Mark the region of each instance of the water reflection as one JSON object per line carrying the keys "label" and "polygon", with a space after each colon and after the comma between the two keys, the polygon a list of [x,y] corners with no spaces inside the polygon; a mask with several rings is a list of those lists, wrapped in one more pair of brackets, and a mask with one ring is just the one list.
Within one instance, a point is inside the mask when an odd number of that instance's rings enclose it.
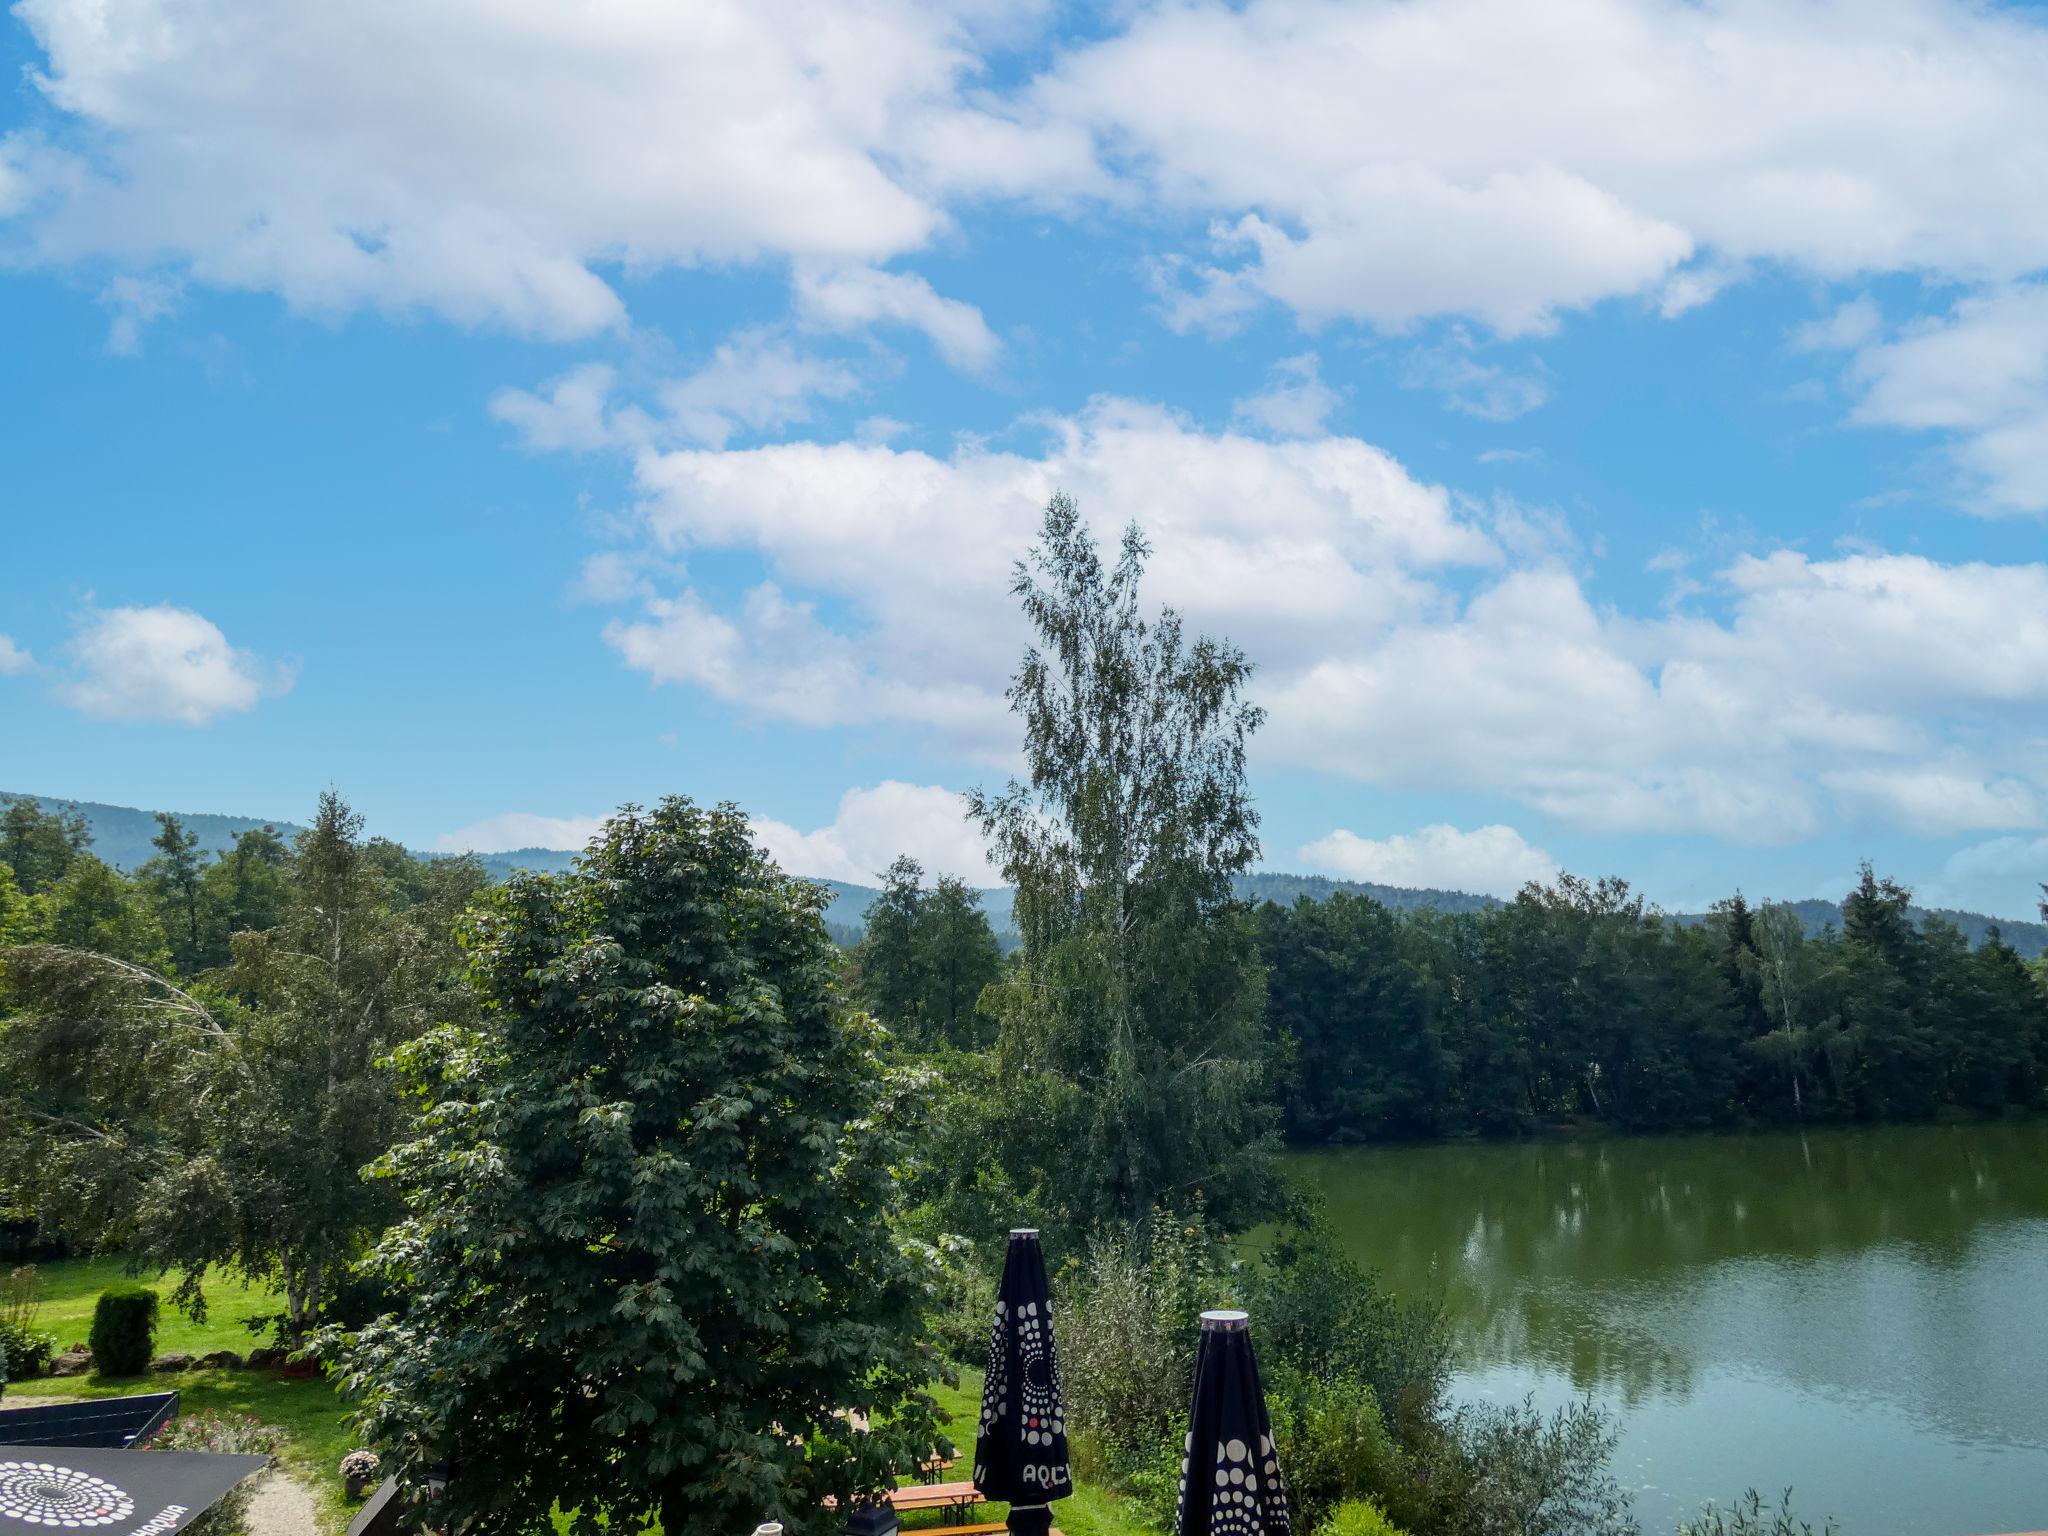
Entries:
{"label": "water reflection", "polygon": [[[1459,1331],[1469,1380],[1498,1391],[1591,1392],[1631,1409],[1631,1454],[1685,1506],[1735,1490],[1712,1482],[1690,1490],[1676,1474],[1695,1464],[1741,1482],[1797,1480],[1838,1490],[1837,1514],[1866,1501],[1862,1529],[1986,1531],[2048,1521],[2048,1123],[1976,1127],[1919,1127],[1754,1136],[1360,1150],[1300,1155],[1294,1169],[1322,1189],[1354,1252],[1402,1292],[1442,1294]],[[1735,1467],[1733,1447],[1751,1455],[1763,1425],[1773,1426],[1767,1464]],[[1878,1499],[1874,1490],[1908,1462],[1918,1483]]]}

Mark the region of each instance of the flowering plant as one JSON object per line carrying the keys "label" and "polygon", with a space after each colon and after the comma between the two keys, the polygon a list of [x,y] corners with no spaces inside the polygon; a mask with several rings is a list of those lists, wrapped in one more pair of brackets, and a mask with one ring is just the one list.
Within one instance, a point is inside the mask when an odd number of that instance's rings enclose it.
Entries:
{"label": "flowering plant", "polygon": [[375,1451],[360,1448],[345,1454],[340,1465],[340,1472],[344,1479],[357,1482],[365,1482],[377,1475],[380,1465],[380,1459]]}

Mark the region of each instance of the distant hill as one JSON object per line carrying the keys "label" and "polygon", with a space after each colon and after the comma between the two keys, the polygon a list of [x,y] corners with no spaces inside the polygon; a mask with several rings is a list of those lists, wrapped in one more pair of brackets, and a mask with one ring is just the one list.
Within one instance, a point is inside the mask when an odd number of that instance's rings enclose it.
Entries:
{"label": "distant hill", "polygon": [[[1239,876],[1233,884],[1241,896],[1256,903],[1271,900],[1288,906],[1303,897],[1320,901],[1339,891],[1364,894],[1395,909],[1431,908],[1451,912],[1483,911],[1497,904],[1495,898],[1458,891],[1398,887],[1287,873],[1261,872]],[[149,859],[157,829],[153,812],[133,808],[0,791],[0,801],[31,798],[47,811],[72,810],[84,815],[92,834],[94,853],[114,866],[129,871]],[[1994,925],[2022,956],[2032,958],[2048,951],[2048,925],[2033,921],[1996,919],[1977,912],[1910,908],[1915,923],[1935,914],[1958,927],[1973,945],[1981,943]],[[824,918],[835,939],[844,944],[858,941],[866,909],[881,894],[877,888],[831,880],[819,880],[831,894]],[[231,846],[235,832],[268,825],[289,839],[304,829],[299,824],[276,819],[178,813],[181,821],[199,836],[201,849],[218,852]],[[519,869],[565,871],[577,856],[575,851],[527,848],[478,856],[486,869],[498,880]],[[1018,945],[1010,888],[982,890],[982,906],[1006,951]],[[1810,899],[1791,903],[1811,936],[1840,923],[1839,907],[1824,900]],[[1706,920],[1707,913],[1672,914],[1673,921],[1692,925]]]}
{"label": "distant hill", "polygon": [[[90,830],[94,855],[116,868],[129,872],[148,860],[156,852],[150,844],[160,831],[153,812],[129,807],[0,791],[0,802],[29,799],[47,813],[72,812],[84,815]],[[218,854],[232,848],[236,833],[269,825],[288,841],[304,830],[301,825],[281,819],[178,812],[179,821],[198,837],[201,851]]]}

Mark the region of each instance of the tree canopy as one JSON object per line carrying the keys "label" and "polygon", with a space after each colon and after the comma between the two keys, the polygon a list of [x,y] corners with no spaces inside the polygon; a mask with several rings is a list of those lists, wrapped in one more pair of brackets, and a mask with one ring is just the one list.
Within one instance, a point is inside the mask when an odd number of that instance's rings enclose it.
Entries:
{"label": "tree canopy", "polygon": [[994,794],[974,791],[969,804],[1014,888],[1023,946],[1014,975],[994,991],[1001,1103],[993,1139],[1017,1186],[1073,1227],[1144,1221],[1153,1208],[1203,1200],[1226,1230],[1255,1221],[1266,1201],[1274,1055],[1263,1028],[1264,985],[1251,918],[1229,881],[1258,857],[1257,821],[1245,780],[1245,744],[1263,716],[1243,695],[1252,666],[1233,645],[1206,637],[1190,640],[1172,610],[1144,618],[1138,594],[1147,548],[1135,526],[1125,532],[1115,565],[1106,569],[1072,499],[1056,494],[1046,509],[1039,545],[1017,567],[1012,588],[1037,635],[1007,694],[1023,730],[1027,777]]}
{"label": "tree canopy", "polygon": [[402,1473],[450,1463],[449,1524],[483,1535],[546,1528],[552,1508],[573,1510],[575,1528],[744,1529],[766,1516],[817,1529],[821,1495],[867,1493],[929,1453],[937,1439],[919,1335],[926,1273],[887,1228],[912,1107],[882,1063],[880,1031],[841,1000],[818,887],[785,877],[755,846],[743,814],[673,799],[611,819],[573,874],[514,877],[464,928],[481,1014],[476,1027],[440,1029],[400,1054],[421,1113],[418,1132],[379,1165],[405,1206],[367,1265],[403,1306],[332,1347],[373,1442],[393,1447]]}

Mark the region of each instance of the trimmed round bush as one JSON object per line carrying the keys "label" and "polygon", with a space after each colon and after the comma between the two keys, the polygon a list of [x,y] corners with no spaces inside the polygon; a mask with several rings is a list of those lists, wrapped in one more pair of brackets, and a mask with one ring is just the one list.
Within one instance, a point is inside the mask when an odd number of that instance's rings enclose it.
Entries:
{"label": "trimmed round bush", "polygon": [[96,1375],[119,1377],[138,1375],[146,1370],[154,1353],[159,1301],[156,1291],[140,1285],[123,1285],[106,1288],[98,1297],[89,1339]]}

